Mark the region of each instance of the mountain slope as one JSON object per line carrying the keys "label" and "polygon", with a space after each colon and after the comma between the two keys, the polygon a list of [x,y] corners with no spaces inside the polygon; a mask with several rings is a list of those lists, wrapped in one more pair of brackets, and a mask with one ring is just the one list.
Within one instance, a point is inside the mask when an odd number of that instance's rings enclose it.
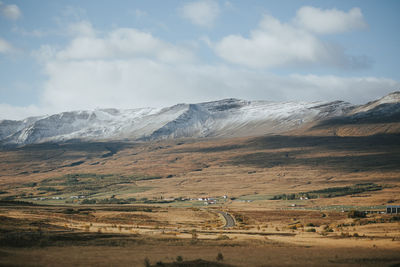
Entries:
{"label": "mountain slope", "polygon": [[355,125],[375,123],[395,123],[400,122],[400,93],[396,92],[377,100],[357,107],[343,101],[327,102],[288,102],[250,101],[231,99],[195,104],[180,104],[165,108],[146,108],[121,110],[115,109],[99,109],[91,111],[71,111],[48,116],[31,118],[21,121],[12,121],[8,120],[0,121],[0,139],[2,144],[26,144],[46,142],[57,142],[75,139],[80,139],[89,141],[126,139],[135,140],[154,140],[189,137],[193,138],[210,137],[228,137],[251,136],[270,134],[275,134],[302,129],[309,129],[310,124],[313,131],[324,129],[325,130],[345,125]]}
{"label": "mountain slope", "polygon": [[353,135],[354,136],[365,136],[369,135],[387,133],[387,134],[400,133],[400,92],[394,92],[377,100],[366,103],[368,104],[353,107],[343,114],[338,116],[334,116],[328,119],[317,121],[314,126],[307,130],[307,134],[325,134],[329,132],[334,135],[347,136]]}

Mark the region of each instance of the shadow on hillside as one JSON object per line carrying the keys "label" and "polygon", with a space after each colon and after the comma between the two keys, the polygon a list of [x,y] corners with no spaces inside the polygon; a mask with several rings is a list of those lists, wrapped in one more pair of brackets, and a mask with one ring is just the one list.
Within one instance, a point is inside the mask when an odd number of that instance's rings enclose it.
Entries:
{"label": "shadow on hillside", "polygon": [[[246,165],[266,168],[270,168],[278,166],[306,166],[310,168],[316,168],[339,169],[343,171],[353,172],[371,170],[400,170],[400,135],[378,135],[362,137],[314,136],[273,136],[261,137],[253,139],[246,144],[248,150],[255,149],[254,153],[245,153],[240,156],[232,158],[231,164],[240,165]],[[336,152],[339,151],[353,153],[353,155],[335,156],[329,156],[329,152]],[[291,151],[283,152],[255,152],[264,149],[288,149]],[[327,156],[315,157],[312,153],[325,153]],[[354,153],[364,153],[361,155],[354,155]],[[291,150],[293,148],[298,150]]]}
{"label": "shadow on hillside", "polygon": [[[313,157],[299,157],[306,153],[300,151],[293,151],[289,153],[277,153],[259,152],[242,155],[231,159],[230,163],[234,165],[245,165],[264,168],[295,166],[305,166],[310,169],[328,169],[339,170],[347,172],[356,172],[373,170],[375,171],[400,170],[400,153],[388,153],[365,155],[339,156]],[[308,150],[307,154],[313,155]]]}
{"label": "shadow on hillside", "polygon": [[274,149],[283,149],[300,148],[317,149],[321,151],[327,150],[338,151],[342,151],[377,152],[400,151],[400,134],[383,134],[379,135],[354,137],[326,136],[291,136],[277,135],[252,138],[248,141],[243,143],[231,145],[218,146],[198,148],[185,148],[172,151],[175,153],[213,153],[231,151],[241,149],[251,150]]}
{"label": "shadow on hillside", "polygon": [[250,148],[267,149],[298,148],[316,148],[332,150],[363,151],[387,151],[393,149],[400,149],[400,134],[383,134],[381,135],[353,137],[327,136],[270,136],[255,138],[249,141],[246,146]]}

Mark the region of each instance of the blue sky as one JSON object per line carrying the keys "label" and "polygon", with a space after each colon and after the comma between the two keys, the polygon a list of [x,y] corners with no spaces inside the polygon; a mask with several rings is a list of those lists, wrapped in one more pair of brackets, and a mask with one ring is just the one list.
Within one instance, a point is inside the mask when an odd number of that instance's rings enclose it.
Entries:
{"label": "blue sky", "polygon": [[360,104],[400,89],[399,56],[400,1],[393,0],[379,1],[364,0],[342,1],[221,1],[211,0],[189,1],[43,1],[27,0],[22,1],[0,0],[0,118],[19,119],[31,116],[78,109],[90,109],[110,107],[123,108],[133,108],[149,106],[165,106],[185,102],[199,102],[231,97],[253,100],[258,99],[277,101],[327,101],[339,99]]}

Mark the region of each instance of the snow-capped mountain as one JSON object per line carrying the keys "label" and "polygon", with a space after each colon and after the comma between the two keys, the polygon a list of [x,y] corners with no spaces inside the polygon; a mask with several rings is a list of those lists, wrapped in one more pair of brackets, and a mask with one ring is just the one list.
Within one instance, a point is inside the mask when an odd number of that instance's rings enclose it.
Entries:
{"label": "snow-capped mountain", "polygon": [[354,106],[343,101],[327,102],[286,102],[250,101],[231,99],[195,104],[180,104],[165,108],[116,109],[98,109],[91,111],[75,111],[40,117],[34,117],[19,121],[4,120],[0,122],[0,139],[2,144],[26,144],[46,142],[50,141],[57,142],[75,139],[88,140],[116,140],[120,139],[141,140],[154,140],[187,137],[227,137],[252,136],[275,133],[280,133],[298,128],[312,122],[328,121],[337,118],[356,118],[381,115],[386,116],[399,114],[400,92],[395,92],[379,100],[360,106]]}

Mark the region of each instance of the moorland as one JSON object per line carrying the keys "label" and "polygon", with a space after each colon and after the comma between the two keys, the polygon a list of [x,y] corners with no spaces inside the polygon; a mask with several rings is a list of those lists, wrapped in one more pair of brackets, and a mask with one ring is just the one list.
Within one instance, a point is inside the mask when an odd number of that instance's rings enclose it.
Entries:
{"label": "moorland", "polygon": [[400,263],[400,217],[384,213],[386,205],[399,204],[400,135],[394,133],[354,136],[320,135],[314,134],[269,135],[261,137],[185,139],[138,142],[123,141],[46,143],[4,148],[0,151],[0,264],[8,266],[86,266],[90,265],[107,266],[266,266],[290,266],[294,265],[327,266],[394,266]]}

